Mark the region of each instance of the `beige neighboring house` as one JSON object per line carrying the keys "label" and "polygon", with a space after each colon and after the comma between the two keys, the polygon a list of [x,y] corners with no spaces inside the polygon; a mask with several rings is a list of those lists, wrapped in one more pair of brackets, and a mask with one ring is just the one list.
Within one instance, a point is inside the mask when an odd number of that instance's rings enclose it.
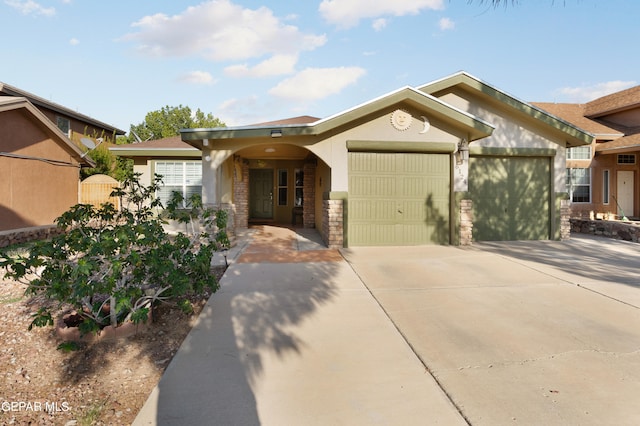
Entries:
{"label": "beige neighboring house", "polygon": [[95,165],[80,142],[83,137],[95,140],[102,138],[106,142],[125,132],[102,122],[4,83],[0,83],[0,232],[52,225],[57,217],[79,201],[79,172],[81,167],[91,167]]}
{"label": "beige neighboring house", "polygon": [[593,100],[584,104],[552,103],[533,103],[538,107],[595,135],[590,144],[567,150],[567,190],[570,195],[572,216],[587,218],[636,218],[640,216],[640,85]]}
{"label": "beige neighboring house", "polygon": [[272,223],[317,228],[328,247],[421,245],[426,244],[469,244],[473,241],[500,240],[562,239],[569,234],[569,214],[566,190],[567,149],[590,144],[594,136],[576,125],[520,100],[464,71],[418,87],[407,86],[326,118],[304,117],[246,126],[181,130],[181,142],[176,139],[112,147],[114,153],[134,158],[137,169],[150,179],[154,172],[171,177],[164,184],[185,192],[200,190],[205,203],[228,208],[234,228],[245,228],[253,223]]}

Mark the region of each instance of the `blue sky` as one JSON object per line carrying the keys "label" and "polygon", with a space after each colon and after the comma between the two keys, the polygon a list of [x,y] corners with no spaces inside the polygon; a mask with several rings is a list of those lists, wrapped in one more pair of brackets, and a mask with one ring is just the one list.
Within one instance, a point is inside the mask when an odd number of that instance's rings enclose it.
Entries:
{"label": "blue sky", "polygon": [[3,41],[0,80],[128,131],[130,125],[142,123],[146,113],[167,106],[185,106],[212,114],[230,125],[243,125],[300,115],[329,116],[407,85],[417,86],[463,70],[523,100],[546,102],[584,102],[640,83],[638,51],[640,2],[629,0],[521,0],[514,5],[492,7],[489,2],[461,0],[329,0],[280,1],[234,0],[200,1],[117,0],[105,1],[74,0],[0,0],[0,37]]}

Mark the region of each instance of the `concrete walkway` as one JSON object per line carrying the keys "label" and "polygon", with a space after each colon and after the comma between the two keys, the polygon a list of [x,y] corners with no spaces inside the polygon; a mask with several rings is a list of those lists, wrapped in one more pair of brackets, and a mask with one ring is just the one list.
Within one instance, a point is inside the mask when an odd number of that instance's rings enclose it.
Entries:
{"label": "concrete walkway", "polygon": [[221,288],[211,299],[134,422],[139,425],[353,425],[465,424],[464,420],[350,266],[337,251],[325,249],[317,240],[317,233],[297,233],[292,229],[265,227],[249,230],[227,256],[231,264],[221,282]]}

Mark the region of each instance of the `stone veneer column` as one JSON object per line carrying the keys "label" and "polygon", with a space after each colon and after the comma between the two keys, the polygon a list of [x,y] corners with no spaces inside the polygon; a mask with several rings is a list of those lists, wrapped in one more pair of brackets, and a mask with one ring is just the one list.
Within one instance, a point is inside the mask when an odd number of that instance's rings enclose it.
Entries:
{"label": "stone veneer column", "polygon": [[571,224],[570,220],[571,214],[571,208],[569,200],[560,200],[560,240],[566,240],[570,239],[571,229]]}
{"label": "stone veneer column", "polygon": [[233,190],[234,196],[234,205],[235,215],[234,224],[236,228],[248,228],[249,204],[249,166],[246,160],[239,156],[234,156]]}
{"label": "stone veneer column", "polygon": [[304,173],[303,188],[303,228],[315,228],[315,177],[316,163],[308,162],[304,164],[303,173]]}
{"label": "stone veneer column", "polygon": [[343,206],[344,200],[339,199],[335,200],[325,199],[323,202],[323,218],[322,237],[328,248],[335,249],[342,248],[344,245],[344,225]]}
{"label": "stone veneer column", "polygon": [[472,241],[473,235],[472,236],[473,224],[473,201],[464,199],[460,201],[460,246],[468,246],[472,245]]}

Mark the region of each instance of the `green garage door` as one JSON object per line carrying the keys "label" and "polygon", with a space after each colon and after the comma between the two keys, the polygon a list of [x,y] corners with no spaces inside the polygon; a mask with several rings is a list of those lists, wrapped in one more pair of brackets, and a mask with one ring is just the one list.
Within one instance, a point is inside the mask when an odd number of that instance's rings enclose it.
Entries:
{"label": "green garage door", "polygon": [[404,153],[383,153],[349,152],[349,192],[347,209],[348,219],[348,246],[449,244],[450,155],[446,154]]}
{"label": "green garage door", "polygon": [[550,224],[551,162],[549,158],[531,157],[471,157],[469,168],[469,186],[470,198],[473,202],[473,238],[477,241],[542,240],[550,239]]}

